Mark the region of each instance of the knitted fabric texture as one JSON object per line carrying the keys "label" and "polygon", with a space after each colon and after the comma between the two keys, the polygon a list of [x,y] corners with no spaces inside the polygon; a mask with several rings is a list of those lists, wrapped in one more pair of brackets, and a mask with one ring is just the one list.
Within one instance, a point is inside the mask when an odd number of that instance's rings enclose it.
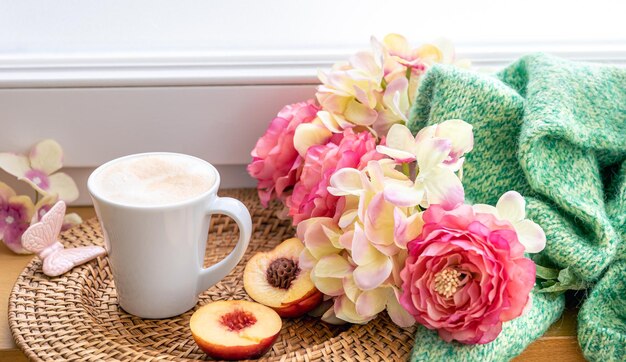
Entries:
{"label": "knitted fabric texture", "polygon": [[[415,133],[422,127],[449,119],[462,119],[474,126],[475,147],[466,157],[463,176],[467,202],[494,204],[505,191],[516,190],[526,197],[528,216],[544,228],[548,243],[539,257],[561,268],[569,268],[580,280],[597,283],[579,314],[579,341],[585,357],[591,360],[621,360],[626,342],[626,302],[624,242],[626,235],[626,70],[612,67],[571,62],[540,54],[525,56],[494,76],[481,75],[446,66],[434,66],[424,77],[410,116],[409,127]],[[428,333],[423,328],[418,331],[412,358],[419,361],[444,356],[452,360],[484,360],[505,361],[522,352],[527,345],[542,334],[561,315],[564,299],[535,295],[536,302],[530,313],[505,325],[502,333],[495,341],[484,346],[463,346],[425,337]]]}

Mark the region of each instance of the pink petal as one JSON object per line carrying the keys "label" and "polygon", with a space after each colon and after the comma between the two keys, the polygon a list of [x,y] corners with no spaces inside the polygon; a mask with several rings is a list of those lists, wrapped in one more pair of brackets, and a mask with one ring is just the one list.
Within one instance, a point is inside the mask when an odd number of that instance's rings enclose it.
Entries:
{"label": "pink petal", "polygon": [[396,206],[403,207],[412,207],[417,205],[421,203],[423,199],[424,195],[424,189],[419,187],[415,187],[405,186],[400,184],[394,183],[388,183],[384,189],[384,198],[389,202]]}

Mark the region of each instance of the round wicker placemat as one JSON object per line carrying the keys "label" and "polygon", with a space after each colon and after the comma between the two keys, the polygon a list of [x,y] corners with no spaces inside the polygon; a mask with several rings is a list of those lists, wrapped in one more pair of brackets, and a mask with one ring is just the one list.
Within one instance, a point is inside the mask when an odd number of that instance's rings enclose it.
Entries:
{"label": "round wicker placemat", "polygon": [[[174,318],[159,320],[145,320],[128,314],[118,307],[117,298],[107,258],[103,257],[76,268],[60,277],[50,278],[41,273],[41,261],[35,257],[20,275],[12,291],[9,302],[9,324],[16,343],[31,360],[42,361],[76,360],[85,361],[155,361],[170,360],[179,361],[208,359],[193,341],[189,328],[189,319],[196,308],[210,301],[236,299],[250,300],[243,288],[242,273],[246,262],[255,252],[268,250],[284,239],[293,235],[293,229],[287,221],[282,221],[274,217],[276,209],[265,209],[259,204],[255,190],[225,190],[222,195],[238,198],[249,208],[254,224],[254,234],[245,257],[229,276],[200,296],[200,301],[194,309]],[[272,348],[262,359],[270,361],[301,361],[324,360],[353,361],[392,361],[405,360],[411,350],[414,328],[403,329],[395,326],[385,314],[365,325],[331,326],[312,318],[284,319],[283,327],[279,338]],[[238,231],[235,223],[225,216],[214,216],[211,223],[206,260],[209,265],[225,257],[233,247]],[[92,219],[64,233],[61,238],[65,246],[102,245],[103,241],[97,219]]]}

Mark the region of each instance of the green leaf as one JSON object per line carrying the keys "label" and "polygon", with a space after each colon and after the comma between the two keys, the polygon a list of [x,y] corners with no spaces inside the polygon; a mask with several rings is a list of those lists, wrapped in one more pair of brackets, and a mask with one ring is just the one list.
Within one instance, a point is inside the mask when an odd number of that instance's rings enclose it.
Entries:
{"label": "green leaf", "polygon": [[[544,282],[540,282],[541,287],[536,292],[543,293],[552,293],[561,294],[568,290],[581,290],[589,288],[592,284],[581,279],[568,268],[566,268],[559,271],[555,281],[555,278],[550,278]],[[547,269],[551,271],[553,270],[551,269],[540,267],[543,269]],[[546,275],[545,270],[541,271]],[[540,277],[544,280],[546,278]]]}
{"label": "green leaf", "polygon": [[546,280],[557,279],[559,274],[559,270],[545,267],[538,265],[536,265],[536,273],[537,277]]}

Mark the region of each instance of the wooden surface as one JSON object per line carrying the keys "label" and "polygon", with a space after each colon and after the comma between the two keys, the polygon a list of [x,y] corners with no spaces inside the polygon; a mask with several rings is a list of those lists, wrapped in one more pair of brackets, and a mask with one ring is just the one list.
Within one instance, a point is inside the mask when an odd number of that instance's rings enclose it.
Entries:
{"label": "wooden surface", "polygon": [[[525,361],[552,362],[556,361],[565,362],[584,361],[583,357],[576,339],[576,309],[568,308],[563,317],[552,326],[545,335],[528,347],[524,352],[513,361]],[[7,322],[8,308],[8,300],[11,290],[16,279],[32,257],[28,255],[16,255],[6,248],[4,244],[0,244],[0,362],[19,362],[26,361],[25,357],[15,345]],[[93,208],[87,207],[85,208],[69,208],[68,212],[77,212],[84,220],[95,216]]]}

